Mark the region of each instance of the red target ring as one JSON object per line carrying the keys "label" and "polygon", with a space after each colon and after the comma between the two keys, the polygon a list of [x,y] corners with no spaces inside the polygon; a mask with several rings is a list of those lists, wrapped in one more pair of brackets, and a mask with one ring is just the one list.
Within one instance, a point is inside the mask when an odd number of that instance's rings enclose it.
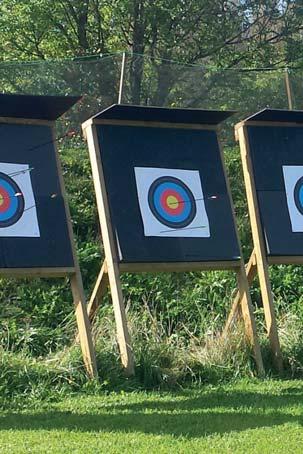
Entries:
{"label": "red target ring", "polygon": [[2,187],[0,187],[0,213],[3,213],[7,211],[10,205],[10,196],[7,190],[6,190]]}
{"label": "red target ring", "polygon": [[184,202],[182,198],[178,192],[172,189],[166,189],[162,194],[160,199],[161,203],[162,206],[164,210],[172,215],[179,215],[184,209]]}
{"label": "red target ring", "polygon": [[25,205],[24,198],[19,187],[15,181],[9,176],[1,172],[0,173],[0,228],[10,227],[14,224],[20,219],[23,214]]}

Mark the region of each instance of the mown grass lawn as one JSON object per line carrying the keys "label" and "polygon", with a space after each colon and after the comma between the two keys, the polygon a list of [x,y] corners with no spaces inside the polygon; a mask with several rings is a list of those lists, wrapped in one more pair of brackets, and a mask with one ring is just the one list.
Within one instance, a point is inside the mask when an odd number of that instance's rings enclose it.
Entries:
{"label": "mown grass lawn", "polygon": [[0,453],[20,453],[24,452],[45,453],[165,453],[199,453],[203,452],[236,453],[303,453],[303,381],[268,381],[241,382],[224,386],[209,386],[198,389],[189,389],[173,393],[149,392],[117,393],[93,395],[78,395],[70,397],[59,403],[48,404],[44,403],[21,411],[5,411],[0,414]]}

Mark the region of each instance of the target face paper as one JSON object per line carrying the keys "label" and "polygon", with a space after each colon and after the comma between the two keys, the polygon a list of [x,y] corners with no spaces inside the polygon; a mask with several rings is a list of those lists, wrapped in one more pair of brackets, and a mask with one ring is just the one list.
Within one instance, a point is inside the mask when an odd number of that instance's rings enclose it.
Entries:
{"label": "target face paper", "polygon": [[0,237],[40,237],[40,234],[35,204],[35,200],[31,183],[30,174],[30,165],[24,164],[0,163]]}
{"label": "target face paper", "polygon": [[293,233],[294,232],[303,232],[303,166],[283,166],[283,172],[285,187],[287,202],[288,210],[290,218]]}
{"label": "target face paper", "polygon": [[137,191],[141,215],[144,227],[144,236],[171,237],[210,237],[210,233],[209,222],[205,207],[204,200],[199,171],[195,170],[164,169],[159,168],[135,167],[135,174]]}

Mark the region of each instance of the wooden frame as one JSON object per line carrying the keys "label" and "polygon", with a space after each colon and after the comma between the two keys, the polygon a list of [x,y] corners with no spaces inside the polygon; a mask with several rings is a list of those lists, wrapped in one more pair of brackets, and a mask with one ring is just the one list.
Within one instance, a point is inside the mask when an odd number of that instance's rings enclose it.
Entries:
{"label": "wooden frame", "polygon": [[74,302],[75,312],[79,334],[79,338],[85,367],[89,377],[93,378],[97,378],[97,368],[95,354],[92,337],[89,320],[87,313],[86,301],[83,286],[81,274],[77,257],[68,203],[63,178],[60,161],[56,144],[55,129],[55,122],[47,120],[25,119],[0,117],[0,124],[13,124],[49,126],[51,128],[56,161],[57,170],[59,178],[59,182],[64,204],[67,222],[68,232],[70,240],[73,259],[74,267],[56,267],[34,268],[5,268],[0,269],[0,277],[23,278],[42,278],[69,277]]}
{"label": "wooden frame", "polygon": [[[87,140],[91,163],[104,248],[105,254],[105,259],[95,285],[88,307],[89,318],[92,321],[102,298],[106,292],[109,284],[111,293],[117,329],[117,338],[120,350],[122,363],[128,375],[132,375],[134,371],[134,360],[127,323],[120,279],[120,274],[124,272],[174,272],[227,269],[236,272],[239,292],[239,300],[244,321],[246,336],[253,350],[258,372],[260,376],[264,374],[264,370],[249,291],[243,260],[208,262],[149,263],[119,263],[110,216],[109,206],[100,154],[99,142],[97,136],[96,125],[108,124],[115,125],[189,129],[213,130],[217,132],[217,126],[201,124],[177,124],[146,121],[101,120],[92,118],[82,125],[84,135]],[[220,154],[226,180],[228,194],[232,208],[234,222],[236,227],[234,210],[224,164],[223,154],[220,147]],[[239,245],[238,232],[237,239]]]}
{"label": "wooden frame", "polygon": [[[246,273],[250,286],[258,273],[267,331],[275,365],[280,374],[283,370],[283,363],[282,356],[278,334],[273,298],[269,276],[269,265],[276,264],[303,264],[303,256],[267,256],[257,198],[257,194],[254,181],[253,170],[247,133],[247,127],[252,126],[258,126],[297,127],[303,125],[299,123],[289,122],[255,121],[249,120],[238,123],[235,127],[236,138],[239,142],[241,154],[248,205],[250,219],[254,246],[250,259],[246,268]],[[239,302],[239,297],[237,294],[225,329],[228,330],[229,326],[236,315]]]}

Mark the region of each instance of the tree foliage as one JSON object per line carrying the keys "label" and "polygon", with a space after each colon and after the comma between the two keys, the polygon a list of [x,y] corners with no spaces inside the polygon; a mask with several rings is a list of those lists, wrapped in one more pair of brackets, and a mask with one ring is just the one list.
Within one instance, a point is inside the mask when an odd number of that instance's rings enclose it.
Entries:
{"label": "tree foliage", "polygon": [[24,59],[42,59],[86,56],[91,54],[121,51],[129,51],[136,55],[143,54],[151,58],[147,64],[143,58],[132,58],[130,62],[130,100],[135,103],[144,102],[147,97],[144,82],[145,72],[152,72],[156,89],[149,101],[154,104],[163,104],[180,77],[179,72],[169,64],[168,59],[194,64],[202,64],[216,68],[222,68],[267,66],[272,67],[296,62],[300,56],[300,48],[302,41],[302,13],[303,9],[301,0],[173,0],[56,0],[2,0],[0,4],[0,56],[1,60]]}

